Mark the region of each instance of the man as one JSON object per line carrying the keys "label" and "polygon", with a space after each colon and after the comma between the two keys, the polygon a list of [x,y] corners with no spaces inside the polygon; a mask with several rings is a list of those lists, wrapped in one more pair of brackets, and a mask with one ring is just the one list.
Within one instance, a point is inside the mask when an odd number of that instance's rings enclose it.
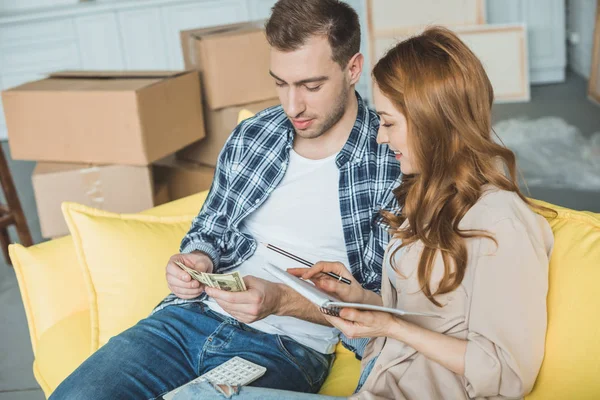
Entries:
{"label": "man", "polygon": [[[180,253],[171,257],[166,268],[167,282],[173,294],[166,298],[151,316],[111,340],[93,355],[57,388],[54,398],[154,398],[184,384],[237,355],[267,368],[266,374],[253,383],[258,386],[308,392],[317,392],[328,372],[338,337],[337,331],[330,327],[315,306],[286,286],[277,282],[260,267],[269,262],[284,268],[286,261],[259,243],[271,243],[312,261],[326,260],[343,262],[365,288],[380,290],[382,257],[389,235],[378,217],[380,208],[395,206],[391,189],[397,185],[400,171],[389,149],[377,146],[378,117],[368,110],[354,89],[363,68],[363,57],[360,53],[360,27],[355,10],[339,0],[281,0],[275,6],[266,27],[267,38],[272,46],[270,68],[282,106],[268,109],[237,126],[221,152],[210,194],[181,245]],[[217,273],[240,271],[248,291],[232,293],[215,289],[206,289],[176,265],[177,260],[198,271]]]}

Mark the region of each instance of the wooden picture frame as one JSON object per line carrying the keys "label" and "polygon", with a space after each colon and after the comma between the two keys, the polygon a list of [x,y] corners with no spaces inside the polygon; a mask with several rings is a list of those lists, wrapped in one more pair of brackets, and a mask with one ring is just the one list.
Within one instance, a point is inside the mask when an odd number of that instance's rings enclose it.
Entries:
{"label": "wooden picture frame", "polygon": [[[366,32],[368,36],[369,50],[369,56],[372,68],[378,59],[374,50],[373,42],[377,38],[382,38],[413,33],[422,29],[428,25],[438,24],[446,26],[460,26],[481,25],[486,23],[486,17],[485,0],[442,0],[421,0],[417,2],[413,0],[366,0],[367,27]],[[393,21],[393,27],[387,19],[391,16],[410,14],[404,10],[410,10],[411,20]],[[443,12],[449,9],[438,7],[442,4],[451,10],[451,16]],[[386,21],[377,20],[379,15],[385,15]]]}
{"label": "wooden picture frame", "polygon": [[367,0],[367,8],[369,15],[369,24],[375,36],[387,36],[405,31],[413,31],[428,25],[439,24],[450,26],[465,26],[485,24],[485,0],[421,0],[417,1],[411,0]]}
{"label": "wooden picture frame", "polygon": [[[530,100],[530,85],[526,27],[522,24],[504,24],[500,25],[482,25],[450,27],[471,49],[481,60],[494,88],[495,103],[519,102],[526,102]],[[370,54],[373,66],[389,49],[399,41],[423,31],[423,26],[412,31],[404,30],[386,34],[382,33],[371,35],[370,48]]]}
{"label": "wooden picture frame", "polygon": [[597,5],[596,14],[593,45],[592,61],[590,77],[588,84],[588,98],[600,105],[600,1]]}
{"label": "wooden picture frame", "polygon": [[531,100],[530,91],[529,60],[527,42],[527,31],[524,24],[507,24],[505,25],[489,25],[473,27],[462,27],[455,30],[458,35],[469,47],[481,61],[491,82],[494,89],[494,99],[495,103],[527,102]]}

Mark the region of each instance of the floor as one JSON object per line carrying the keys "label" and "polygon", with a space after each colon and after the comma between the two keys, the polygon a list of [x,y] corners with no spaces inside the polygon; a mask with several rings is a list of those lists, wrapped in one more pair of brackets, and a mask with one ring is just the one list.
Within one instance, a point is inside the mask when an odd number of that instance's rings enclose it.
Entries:
{"label": "floor", "polygon": [[[33,377],[32,370],[33,355],[31,350],[26,320],[14,272],[4,261],[0,259],[0,400],[40,400],[44,397]],[[586,81],[575,75],[569,75],[565,83],[542,86],[533,86],[532,91],[532,101],[524,104],[496,105],[494,109],[495,121],[517,117],[538,118],[544,116],[558,116],[579,128],[586,136],[600,131],[600,108],[586,100]],[[42,241],[30,179],[34,162],[8,160],[26,216],[35,242]],[[600,212],[600,193],[594,192],[560,190],[544,188],[530,188],[533,197],[572,208],[589,210]],[[1,143],[5,154],[9,155],[7,143]]]}
{"label": "floor", "polygon": [[[495,122],[507,119],[524,117],[530,119],[534,119],[549,116],[555,116],[564,119],[567,123],[576,127],[584,135],[588,137],[595,133],[600,132],[600,105],[593,103],[587,99],[587,81],[578,75],[569,73],[565,83],[539,86],[532,86],[531,96],[533,101],[527,103],[494,105],[493,116]],[[531,197],[574,209],[600,212],[600,192],[561,189],[538,187],[529,187]],[[556,168],[562,168],[558,164]]]}

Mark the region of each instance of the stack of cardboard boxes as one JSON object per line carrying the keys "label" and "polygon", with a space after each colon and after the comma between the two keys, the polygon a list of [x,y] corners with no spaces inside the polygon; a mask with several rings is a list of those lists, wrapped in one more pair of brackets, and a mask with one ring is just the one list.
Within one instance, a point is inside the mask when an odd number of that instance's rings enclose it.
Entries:
{"label": "stack of cardboard boxes", "polygon": [[239,111],[245,108],[255,112],[278,103],[273,83],[268,74],[269,50],[261,24],[247,23],[222,27],[181,32],[186,71],[103,72],[75,71],[50,74],[47,78],[22,85],[2,92],[11,152],[13,159],[38,161],[32,177],[42,235],[48,238],[62,236],[69,233],[61,212],[61,202],[73,201],[114,212],[133,213],[207,189],[211,184],[218,155],[225,141],[236,125]]}
{"label": "stack of cardboard boxes", "polygon": [[254,113],[279,104],[273,80],[269,73],[269,46],[264,33],[264,21],[257,21],[210,28],[181,31],[181,41],[186,69],[195,69],[200,71],[203,78],[204,106],[205,125],[208,133],[206,138],[178,152],[178,159],[211,166],[216,166],[218,155],[228,137],[237,124],[239,111],[246,109]]}

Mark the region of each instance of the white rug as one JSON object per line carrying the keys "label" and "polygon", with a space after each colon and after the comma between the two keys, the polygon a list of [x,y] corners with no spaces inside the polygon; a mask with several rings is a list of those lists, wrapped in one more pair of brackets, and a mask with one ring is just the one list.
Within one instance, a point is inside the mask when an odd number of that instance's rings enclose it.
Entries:
{"label": "white rug", "polygon": [[600,132],[594,134],[589,138],[584,137],[579,130],[558,117],[546,117],[534,120],[514,119],[502,121],[494,125],[494,130],[506,146],[516,153],[519,168],[529,186],[539,186],[559,188],[571,188],[596,191],[600,189]]}

